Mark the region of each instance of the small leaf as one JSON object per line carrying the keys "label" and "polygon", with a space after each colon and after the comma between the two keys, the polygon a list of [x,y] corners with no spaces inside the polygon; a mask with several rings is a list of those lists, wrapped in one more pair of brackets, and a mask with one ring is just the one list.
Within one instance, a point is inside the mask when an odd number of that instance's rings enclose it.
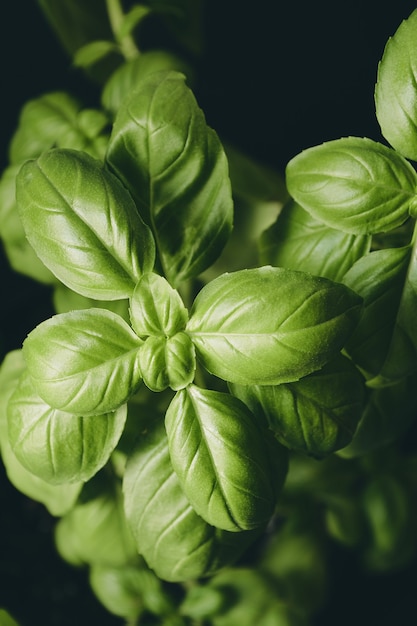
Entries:
{"label": "small leaf", "polygon": [[103,168],[100,163],[84,153],[70,150],[53,150],[44,154],[36,161],[29,161],[21,169],[17,178],[17,199],[20,215],[29,241],[42,261],[66,285],[82,295],[100,300],[114,300],[129,297],[142,273],[152,270],[154,261],[154,243],[150,231],[137,214],[136,208],[130,196],[117,179]]}
{"label": "small leaf", "polygon": [[143,380],[149,389],[155,392],[160,392],[170,387],[174,390],[182,389],[193,382],[196,365],[195,349],[188,335],[184,333],[178,333],[169,339],[162,336],[151,336],[145,342],[140,351],[139,362]]}
{"label": "small leaf", "polygon": [[139,281],[131,297],[130,306],[132,326],[139,337],[144,337],[151,335],[160,335],[171,337],[176,333],[185,329],[188,319],[188,313],[178,292],[170,286],[166,279],[153,273],[146,273]]}
{"label": "small leaf", "polygon": [[159,422],[139,438],[128,459],[123,482],[124,503],[127,520],[135,539],[139,552],[158,576],[164,580],[181,582],[211,574],[236,559],[257,536],[255,532],[230,533],[216,529],[208,524],[194,511],[182,490],[171,464],[167,439],[163,423]]}
{"label": "small leaf", "polygon": [[75,52],[73,59],[73,63],[75,67],[83,68],[87,68],[93,65],[111,53],[115,53],[121,54],[118,45],[111,41],[100,40],[90,42],[84,45]]}
{"label": "small leaf", "polygon": [[115,615],[126,618],[133,622],[137,620],[144,610],[144,605],[141,584],[141,568],[139,566],[129,565],[122,567],[112,567],[100,565],[94,565],[90,568],[89,581],[93,591],[100,602],[108,611]]}
{"label": "small leaf", "polygon": [[120,316],[105,309],[93,308],[56,315],[42,323],[33,330],[24,341],[23,350],[29,373],[35,388],[43,400],[53,408],[83,416],[98,415],[113,411],[126,402],[140,384],[140,374],[138,363],[138,353],[142,342]]}
{"label": "small leaf", "polygon": [[196,348],[197,356],[208,371],[226,381],[247,385],[279,384],[296,380],[320,368],[340,351],[358,321],[361,309],[361,299],[350,290],[327,279],[296,271],[266,266],[222,275],[204,287],[197,296],[193,305],[187,330]]}
{"label": "small leaf", "polygon": [[232,224],[233,208],[226,156],[215,132],[207,126],[204,116],[191,91],[184,82],[184,75],[168,71],[149,74],[141,81],[128,99],[124,101],[116,117],[108,149],[107,159],[110,166],[131,192],[142,216],[153,228],[164,273],[174,287],[184,279],[196,276],[212,264],[219,255],[229,236]]}
{"label": "small leaf", "polygon": [[415,199],[417,184],[417,175],[413,168],[402,156],[386,146],[366,138],[347,137],[322,144],[304,151],[292,159],[287,166],[286,177],[289,193],[298,203],[314,217],[331,227],[357,235],[368,235],[393,229],[401,225],[409,216],[409,206]]}
{"label": "small leaf", "polygon": [[125,15],[122,21],[119,29],[117,35],[119,41],[125,37],[131,34],[135,29],[144,19],[152,10],[147,6],[139,4],[132,7]]}
{"label": "small leaf", "polygon": [[364,382],[357,370],[347,358],[341,356],[325,365],[322,369],[294,382],[275,386],[231,386],[232,392],[246,404],[256,416],[264,417],[280,442],[291,449],[317,457],[322,457],[334,452],[350,443],[361,415],[364,398]]}
{"label": "small leaf", "polygon": [[266,524],[273,513],[275,502],[266,448],[261,431],[255,422],[254,417],[243,403],[228,394],[200,389],[195,386],[189,386],[174,397],[167,411],[165,421],[168,437],[171,461],[185,494],[197,513],[211,525],[230,531],[251,530]]}
{"label": "small leaf", "polygon": [[403,21],[392,38],[388,39],[383,56],[378,68],[378,75],[375,92],[376,115],[384,136],[394,148],[404,156],[415,161],[417,160],[417,104],[416,75],[417,56],[415,41],[417,29],[417,11],[414,11],[407,20]]}
{"label": "small leaf", "polygon": [[107,462],[119,440],[125,424],[127,412],[126,404],[119,408],[116,412],[84,418],[53,409],[42,400],[34,390],[30,377],[24,374],[8,403],[8,426],[9,440],[14,453],[22,464],[35,475],[52,484],[84,482],[93,477]]}
{"label": "small leaf", "polygon": [[275,223],[262,234],[259,245],[261,262],[266,264],[304,271],[336,281],[341,281],[344,275],[357,259],[369,252],[371,240],[370,236],[364,235],[357,236],[334,229],[317,220],[299,205],[292,200],[284,206]]}

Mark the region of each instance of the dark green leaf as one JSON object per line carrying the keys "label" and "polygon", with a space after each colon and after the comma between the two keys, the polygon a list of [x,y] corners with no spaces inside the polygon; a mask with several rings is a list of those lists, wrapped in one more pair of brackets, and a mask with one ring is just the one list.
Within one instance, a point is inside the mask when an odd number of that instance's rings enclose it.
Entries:
{"label": "dark green leaf", "polygon": [[326,456],[350,443],[361,415],[364,398],[364,382],[357,370],[347,358],[340,356],[318,371],[295,382],[273,386],[232,386],[232,392],[246,404],[255,415],[265,417],[279,441],[291,449],[318,457]]}
{"label": "dark green leaf", "polygon": [[357,259],[369,251],[371,238],[365,235],[357,236],[331,228],[316,219],[295,202],[290,200],[284,207],[280,213],[276,222],[263,233],[259,245],[261,262],[267,264],[308,272],[340,282],[344,275]]}
{"label": "dark green leaf", "polygon": [[29,241],[42,261],[65,284],[82,295],[99,300],[114,300],[129,297],[142,273],[152,270],[154,261],[154,242],[149,229],[139,217],[131,197],[116,178],[102,167],[100,163],[84,153],[70,150],[54,150],[44,153],[37,161],[29,161],[20,170],[17,180],[17,199],[20,215]]}
{"label": "dark green leaf", "polygon": [[231,231],[233,209],[226,157],[215,132],[206,125],[205,118],[192,93],[185,83],[183,75],[175,72],[157,72],[145,77],[128,99],[124,101],[117,115],[110,140],[107,158],[110,165],[131,192],[143,217],[152,225],[165,275],[174,286],[187,278],[196,276],[212,264],[220,253]]}
{"label": "dark green leaf", "polygon": [[211,525],[230,531],[250,530],[266,524],[273,513],[275,502],[267,451],[262,432],[255,422],[254,417],[243,403],[228,394],[201,389],[192,385],[176,394],[168,409],[165,421],[168,437],[171,461],[185,494],[197,513]]}
{"label": "dark green leaf", "polygon": [[128,460],[123,482],[124,501],[127,520],[135,539],[139,553],[143,555],[149,565],[161,579],[172,581],[184,581],[210,574],[236,559],[241,553],[256,537],[255,532],[230,533],[216,529],[208,524],[196,514],[181,488],[171,464],[164,424],[160,422],[157,426],[140,436]]}
{"label": "dark green leaf", "polygon": [[136,389],[141,379],[138,363],[138,353],[142,342],[120,316],[105,309],[93,308],[56,315],[42,323],[31,332],[24,342],[23,349],[29,372],[36,390],[43,399],[52,407],[67,412],[85,416],[93,414],[98,415],[113,411],[126,402]]}
{"label": "dark green leaf", "polygon": [[331,227],[358,235],[364,235],[387,231],[399,226],[408,218],[410,205],[415,200],[417,183],[417,174],[410,164],[399,154],[390,148],[366,138],[349,137],[328,142],[304,151],[292,159],[287,166],[286,177],[289,193],[301,206],[319,220]]}
{"label": "dark green leaf", "polygon": [[415,44],[417,29],[417,11],[414,11],[408,19],[403,21],[393,37],[388,40],[383,56],[378,69],[378,77],[375,92],[376,115],[383,134],[390,144],[404,156],[413,160],[417,160],[417,93],[416,85],[417,77],[417,52]]}
{"label": "dark green leaf", "polygon": [[361,309],[361,299],[352,291],[327,279],[296,271],[266,266],[222,275],[204,287],[197,296],[192,309],[187,331],[195,345],[198,357],[208,371],[225,380],[245,385],[268,384],[277,384],[294,381],[320,368],[340,351],[358,321]]}
{"label": "dark green leaf", "polygon": [[85,418],[53,409],[42,400],[35,391],[29,376],[25,375],[20,378],[19,385],[8,402],[8,427],[9,441],[17,458],[30,472],[49,483],[54,484],[85,482],[97,473],[107,462],[119,440],[125,424],[127,412],[125,404],[115,412]]}

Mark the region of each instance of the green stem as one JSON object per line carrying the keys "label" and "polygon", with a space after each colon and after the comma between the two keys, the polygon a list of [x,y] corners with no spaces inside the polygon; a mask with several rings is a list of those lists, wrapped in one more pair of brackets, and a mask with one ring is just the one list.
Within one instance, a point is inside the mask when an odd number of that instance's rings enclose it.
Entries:
{"label": "green stem", "polygon": [[130,35],[125,35],[121,40],[119,37],[120,28],[124,17],[124,12],[122,7],[121,0],[106,0],[107,10],[110,23],[113,33],[117,41],[126,60],[134,58],[139,55],[139,50],[132,36]]}

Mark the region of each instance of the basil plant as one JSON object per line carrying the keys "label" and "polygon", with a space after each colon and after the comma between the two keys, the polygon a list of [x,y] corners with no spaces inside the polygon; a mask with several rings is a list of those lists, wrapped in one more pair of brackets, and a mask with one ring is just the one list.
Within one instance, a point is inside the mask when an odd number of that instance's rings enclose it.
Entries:
{"label": "basil plant", "polygon": [[[205,618],[216,626],[262,623],[305,624],[321,593],[323,555],[315,538],[315,523],[300,515],[302,501],[316,507],[329,536],[347,545],[364,545],[361,524],[367,526],[366,562],[375,569],[403,559],[410,518],[406,511],[383,532],[377,511],[399,501],[404,512],[410,507],[409,487],[388,464],[382,476],[375,476],[372,463],[357,464],[365,454],[373,458],[407,431],[416,411],[417,351],[417,256],[416,251],[417,173],[408,159],[417,160],[417,96],[413,60],[417,61],[417,11],[390,40],[379,68],[375,111],[389,146],[367,138],[345,137],[306,150],[289,161],[285,188],[279,178],[249,163],[208,126],[182,65],[146,52],[120,65],[104,84],[101,110],[84,109],[68,93],[50,93],[26,104],[11,144],[10,163],[1,180],[0,232],[12,267],[50,286],[56,313],[31,331],[20,349],[8,353],[0,370],[1,452],[11,482],[58,517],[55,534],[58,551],[72,565],[89,565],[92,589],[110,611],[130,619],[153,613],[163,621],[175,613],[178,625]],[[291,571],[285,571],[285,549],[299,555],[316,551],[304,570],[309,584],[293,587]],[[238,566],[246,554],[266,538],[272,527],[288,539],[261,550],[258,572]],[[261,224],[255,245],[242,234],[245,202]],[[252,606],[227,604],[225,585],[254,598]],[[186,583],[200,580],[179,598],[164,591],[166,583]],[[81,65],[100,51],[90,43],[76,57]],[[365,486],[362,501],[355,496],[358,475]],[[129,17],[133,25],[147,14],[138,8]],[[269,187],[273,190],[273,203],[264,201]],[[306,467],[314,483],[301,479]],[[273,217],[265,224],[265,203]]]}

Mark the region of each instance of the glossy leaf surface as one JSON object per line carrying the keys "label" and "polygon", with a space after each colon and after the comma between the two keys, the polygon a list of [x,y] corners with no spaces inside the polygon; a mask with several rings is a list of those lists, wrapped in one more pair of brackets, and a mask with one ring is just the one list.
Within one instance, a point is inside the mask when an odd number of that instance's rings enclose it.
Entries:
{"label": "glossy leaf surface", "polygon": [[322,369],[294,382],[275,386],[240,386],[232,385],[232,392],[246,404],[256,416],[266,417],[270,427],[280,442],[291,449],[317,457],[325,456],[347,445],[351,441],[362,412],[364,397],[364,385],[362,377],[348,359],[341,356],[325,365]]}
{"label": "glossy leaf surface", "polygon": [[140,351],[139,362],[144,383],[153,391],[157,392],[162,391],[170,387],[174,390],[182,389],[193,382],[196,367],[195,350],[189,336],[181,332],[169,338],[161,336],[152,336],[147,339]]}
{"label": "glossy leaf surface", "polygon": [[278,384],[296,380],[320,368],[342,348],[359,318],[361,307],[361,298],[343,286],[323,278],[296,271],[266,266],[222,275],[204,287],[197,296],[192,309],[187,330],[196,348],[198,357],[208,371],[227,381],[242,384]]}
{"label": "glossy leaf surface", "polygon": [[195,386],[190,386],[175,395],[168,409],[165,422],[168,436],[171,461],[182,488],[197,513],[211,525],[230,531],[251,530],[267,523],[273,512],[275,503],[266,447],[260,430],[250,412],[243,403],[228,394],[202,389]]}
{"label": "glossy leaf surface", "polygon": [[238,533],[230,533],[216,529],[205,522],[193,509],[181,488],[171,464],[166,434],[162,422],[157,427],[142,435],[138,440],[128,459],[123,482],[124,502],[127,520],[135,539],[139,553],[143,555],[148,564],[160,578],[170,581],[183,581],[208,575],[223,566],[232,562],[254,539],[256,535],[252,532]]}
{"label": "glossy leaf surface", "polygon": [[41,397],[52,407],[67,412],[85,416],[93,414],[98,415],[113,411],[126,402],[138,386],[141,379],[138,364],[138,353],[142,342],[120,316],[104,309],[92,308],[57,315],[42,323],[33,330],[24,342],[23,351],[34,387]]}
{"label": "glossy leaf surface", "polygon": [[21,378],[18,386],[8,403],[8,426],[9,440],[14,453],[22,464],[35,475],[52,484],[72,483],[90,480],[105,464],[119,441],[126,421],[127,409],[125,404],[115,412],[85,418],[53,409],[42,400],[35,391],[29,376],[25,375]]}
{"label": "glossy leaf surface", "polygon": [[370,237],[365,235],[357,236],[331,228],[315,218],[294,201],[290,201],[284,206],[275,223],[262,234],[259,245],[261,263],[304,271],[336,281],[340,281],[348,269],[352,266],[354,262],[369,251],[370,245]]}
{"label": "glossy leaf surface", "polygon": [[417,160],[417,95],[416,87],[417,73],[417,53],[415,45],[415,40],[417,24],[417,11],[414,11],[407,20],[403,21],[392,38],[388,40],[383,56],[378,69],[378,77],[375,92],[376,115],[383,134],[390,144],[404,156],[413,160]]}
{"label": "glossy leaf surface", "polygon": [[101,166],[99,162],[81,152],[69,150],[53,150],[43,154],[38,160],[27,162],[19,172],[16,195],[21,219],[29,241],[42,261],[64,284],[82,295],[99,300],[115,300],[129,297],[142,273],[152,270],[154,261],[154,243],[150,231],[138,215],[131,197],[118,180]]}
{"label": "glossy leaf surface", "polygon": [[206,124],[204,116],[191,91],[185,84],[183,75],[175,72],[158,72],[147,76],[123,103],[116,117],[109,145],[107,159],[111,167],[131,192],[144,219],[152,225],[164,273],[174,286],[186,278],[196,276],[212,264],[220,253],[231,231],[233,209],[226,157],[217,135]]}
{"label": "glossy leaf surface", "polygon": [[291,160],[286,169],[286,179],[290,195],[306,210],[329,226],[355,235],[364,235],[387,231],[401,225],[409,215],[409,208],[416,195],[417,175],[413,168],[402,156],[386,146],[366,138],[347,137],[322,144],[305,150]]}

